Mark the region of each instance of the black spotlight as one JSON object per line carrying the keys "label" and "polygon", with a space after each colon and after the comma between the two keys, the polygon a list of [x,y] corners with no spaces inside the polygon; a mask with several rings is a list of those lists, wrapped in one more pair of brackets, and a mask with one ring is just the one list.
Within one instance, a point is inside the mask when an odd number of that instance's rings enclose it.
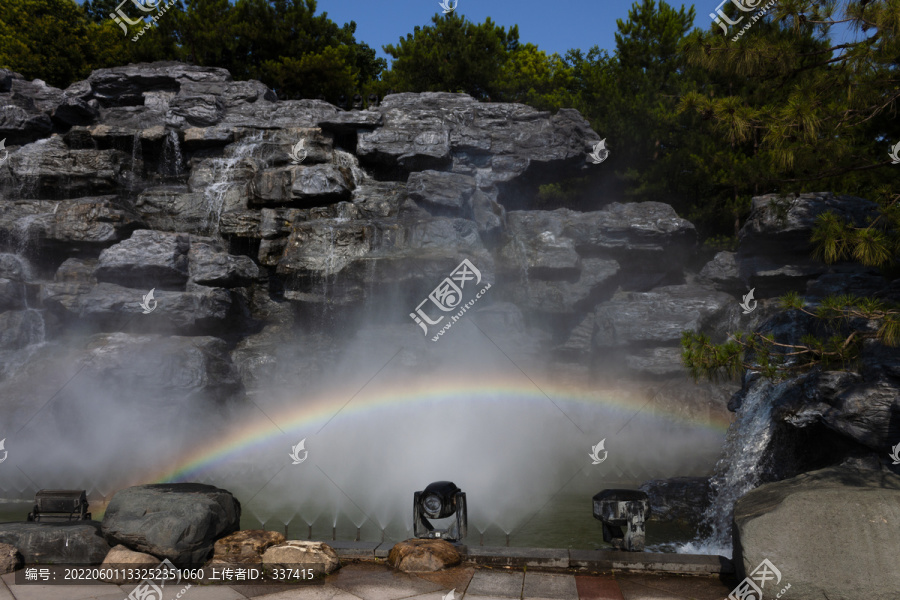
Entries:
{"label": "black spotlight", "polygon": [[[466,537],[467,533],[467,519],[466,496],[454,483],[447,481],[440,481],[429,484],[423,491],[415,492],[414,497],[414,534],[416,538],[437,538],[458,541]],[[444,519],[455,515],[456,519],[446,530],[436,530],[428,519]]]}

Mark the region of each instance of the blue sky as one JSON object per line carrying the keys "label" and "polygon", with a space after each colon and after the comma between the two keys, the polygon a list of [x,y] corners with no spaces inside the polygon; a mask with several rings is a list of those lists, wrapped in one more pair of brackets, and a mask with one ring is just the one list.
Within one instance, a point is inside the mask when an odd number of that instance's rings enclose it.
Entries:
{"label": "blue sky", "polygon": [[[533,43],[548,53],[557,52],[562,55],[570,48],[588,49],[596,44],[612,53],[615,47],[616,19],[627,20],[629,9],[636,0],[567,0],[551,2],[532,0],[460,0],[456,10],[472,22],[481,23],[489,16],[496,24],[507,27],[519,24],[520,41]],[[356,40],[365,42],[378,51],[378,56],[387,57],[380,48],[386,44],[396,44],[400,37],[412,32],[416,25],[424,26],[430,24],[432,15],[442,12],[438,0],[391,0],[384,2],[369,0],[318,0],[318,13],[327,12],[330,18],[339,25],[352,20],[357,22]],[[718,0],[709,0],[712,6],[698,5],[695,26],[708,27],[710,20],[706,15],[714,9]],[[682,3],[669,1],[677,9]]]}

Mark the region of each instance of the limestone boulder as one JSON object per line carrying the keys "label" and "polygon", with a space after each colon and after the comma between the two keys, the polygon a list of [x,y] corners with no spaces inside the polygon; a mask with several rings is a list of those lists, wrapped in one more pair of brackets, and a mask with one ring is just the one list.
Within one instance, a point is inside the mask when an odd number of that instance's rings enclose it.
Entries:
{"label": "limestone boulder", "polygon": [[0,543],[0,575],[12,572],[21,568],[25,565],[22,556],[14,546],[4,543]]}
{"label": "limestone boulder", "polygon": [[286,538],[280,533],[272,531],[256,530],[243,530],[231,534],[216,541],[214,547],[214,553],[210,565],[261,565],[263,553],[270,547],[285,544]]}
{"label": "limestone boulder", "polygon": [[[130,568],[152,568],[157,566],[162,562],[158,558],[149,554],[131,550],[122,545],[117,545],[110,550],[100,567],[110,569],[107,573],[115,574],[115,569]],[[129,579],[122,577],[109,577],[102,580],[114,583],[127,583]]]}
{"label": "limestone boulder", "polygon": [[311,568],[316,576],[323,576],[331,573],[340,568],[341,564],[337,554],[333,548],[322,542],[290,540],[284,543],[272,546],[266,549],[262,556],[263,568],[267,571],[278,568]]}
{"label": "limestone boulder", "polygon": [[388,557],[388,564],[394,568],[404,572],[432,572],[458,565],[461,561],[461,556],[458,550],[451,544],[445,540],[412,539],[396,544],[391,550]]}

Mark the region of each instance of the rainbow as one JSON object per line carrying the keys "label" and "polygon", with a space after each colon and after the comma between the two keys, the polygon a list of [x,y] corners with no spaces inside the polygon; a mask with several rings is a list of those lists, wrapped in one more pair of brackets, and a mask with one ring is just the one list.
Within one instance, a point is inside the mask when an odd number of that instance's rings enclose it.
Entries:
{"label": "rainbow", "polygon": [[236,428],[228,434],[211,442],[205,441],[183,455],[175,465],[170,464],[152,475],[151,480],[159,483],[185,481],[246,452],[263,446],[286,433],[319,431],[335,418],[377,418],[379,411],[392,408],[451,402],[462,397],[487,402],[549,402],[547,395],[558,404],[575,403],[604,408],[617,412],[626,418],[639,411],[654,418],[677,423],[723,435],[731,421],[722,416],[707,420],[691,419],[678,412],[654,406],[645,395],[622,387],[597,389],[601,386],[582,387],[536,384],[520,374],[516,376],[475,379],[462,376],[441,378],[429,377],[417,381],[406,379],[399,385],[376,387],[368,386],[362,390],[347,387],[339,388],[332,386],[328,391],[304,398],[300,405],[280,414],[271,414],[272,420],[264,417]]}

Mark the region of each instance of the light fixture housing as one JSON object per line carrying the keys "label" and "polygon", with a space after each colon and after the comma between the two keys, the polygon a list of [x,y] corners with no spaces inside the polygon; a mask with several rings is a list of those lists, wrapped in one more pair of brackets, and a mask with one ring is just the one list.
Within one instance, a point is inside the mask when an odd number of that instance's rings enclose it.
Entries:
{"label": "light fixture housing", "polygon": [[[416,538],[427,539],[445,539],[449,541],[459,541],[467,536],[467,517],[466,494],[451,481],[438,481],[430,484],[423,490],[414,493],[414,534]],[[455,516],[456,518],[447,529],[441,530],[436,529],[428,519],[442,519]]]}
{"label": "light fixture housing", "polygon": [[639,552],[644,550],[645,540],[645,520],[649,519],[651,512],[649,499],[646,493],[638,490],[618,489],[607,489],[593,496],[593,517],[601,521],[604,541],[611,543],[614,549]]}

